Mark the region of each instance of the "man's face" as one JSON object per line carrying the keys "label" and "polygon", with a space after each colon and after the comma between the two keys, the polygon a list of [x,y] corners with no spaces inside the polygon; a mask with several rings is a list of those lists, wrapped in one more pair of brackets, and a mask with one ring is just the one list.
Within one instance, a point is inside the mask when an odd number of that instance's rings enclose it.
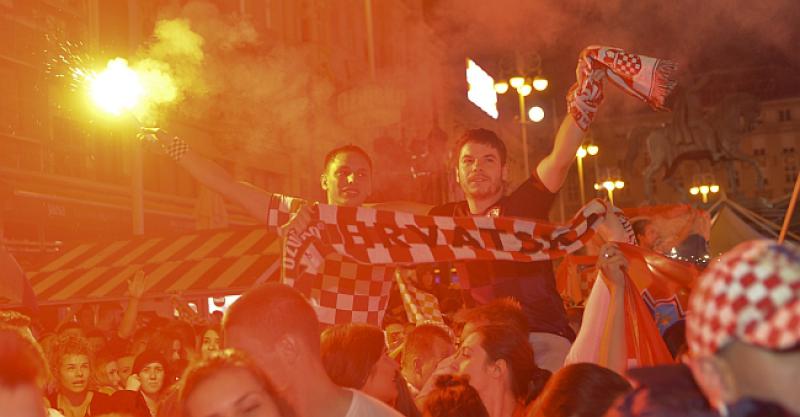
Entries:
{"label": "man's face", "polygon": [[120,386],[121,378],[119,373],[119,369],[116,361],[109,361],[106,365],[104,370],[108,378],[108,382],[109,382],[111,386],[116,388]]}
{"label": "man's face", "polygon": [[67,354],[63,358],[59,371],[59,382],[64,390],[75,393],[83,393],[87,388],[88,382],[91,375],[88,356],[82,355]]}
{"label": "man's face", "polygon": [[493,147],[479,143],[467,142],[460,150],[457,169],[457,179],[463,191],[468,198],[486,198],[501,194],[503,189],[503,182],[506,178],[508,172],[502,164],[498,151]]}
{"label": "man's face", "polygon": [[655,227],[653,224],[647,224],[644,231],[644,234],[638,236],[639,241],[641,246],[650,249],[654,248],[659,237]]}
{"label": "man's face", "polygon": [[328,204],[356,207],[363,204],[372,191],[372,173],[367,159],[359,153],[353,152],[339,152],[330,162],[321,178],[321,186],[326,192]]}
{"label": "man's face", "polygon": [[144,367],[139,373],[139,377],[141,384],[141,390],[150,395],[154,395],[160,392],[164,385],[165,373],[163,365],[160,363],[154,362],[156,363],[151,363]]}
{"label": "man's face", "polygon": [[406,362],[403,370],[403,374],[407,381],[418,388],[422,388],[425,383],[431,376],[441,361],[447,358],[455,352],[455,348],[451,342],[440,337],[435,337],[431,349],[425,352],[418,352],[416,360]]}
{"label": "man's face", "polygon": [[132,367],[134,359],[134,356],[125,356],[117,359],[118,370],[122,386],[124,386],[128,378],[132,372]]}

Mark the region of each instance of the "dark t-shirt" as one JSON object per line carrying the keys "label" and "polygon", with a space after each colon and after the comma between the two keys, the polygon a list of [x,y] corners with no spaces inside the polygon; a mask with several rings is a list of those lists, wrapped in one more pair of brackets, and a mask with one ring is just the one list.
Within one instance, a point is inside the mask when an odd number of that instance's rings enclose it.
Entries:
{"label": "dark t-shirt", "polygon": [[[556,289],[552,261],[526,262],[496,261],[471,261],[456,264],[462,290],[462,295],[467,308],[485,304],[497,298],[512,297],[519,301],[528,320],[530,332],[543,332],[561,335],[573,341],[574,333],[568,325],[563,302]],[[535,173],[509,195],[503,197],[483,214],[494,217],[516,217],[545,222],[556,195],[548,190]],[[466,200],[435,207],[430,211],[430,215],[463,216],[472,216]]]}

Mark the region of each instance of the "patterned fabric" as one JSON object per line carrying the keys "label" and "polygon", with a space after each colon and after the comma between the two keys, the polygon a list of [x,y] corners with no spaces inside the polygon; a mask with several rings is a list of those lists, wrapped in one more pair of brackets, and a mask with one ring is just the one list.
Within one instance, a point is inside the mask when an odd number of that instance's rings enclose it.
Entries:
{"label": "patterned fabric", "polygon": [[396,274],[396,279],[398,286],[409,322],[419,325],[425,323],[445,324],[439,305],[438,299],[432,294],[417,287],[413,279],[414,270],[398,268]]}
{"label": "patterned fabric", "polygon": [[659,110],[665,110],[664,101],[677,84],[672,78],[676,68],[675,63],[641,55],[628,53],[621,49],[604,46],[591,46],[581,51],[576,72],[577,80],[567,94],[568,110],[580,128],[586,131],[595,116],[598,108],[603,99],[603,79],[607,78],[614,84],[629,94],[646,102],[653,108]]}
{"label": "patterned fabric", "polygon": [[163,149],[166,154],[172,159],[177,162],[188,152],[190,148],[188,144],[179,137],[174,137],[172,141],[168,144],[162,144]]}
{"label": "patterned fabric", "polygon": [[[380,321],[394,277],[389,266],[462,260],[504,260],[526,262],[558,258],[581,248],[606,216],[606,207],[601,200],[593,200],[580,210],[570,223],[564,226],[508,218],[427,216],[377,210],[363,207],[345,207],[319,204],[309,227],[299,235],[293,231],[284,239],[283,282],[298,289],[315,301],[321,322],[331,324],[365,320],[370,323]],[[269,224],[282,224],[280,219],[290,220],[287,213],[294,201],[278,198],[270,205]]]}
{"label": "patterned fabric", "polygon": [[800,247],[789,243],[779,244],[774,241],[760,240],[742,243],[716,260],[703,273],[697,288],[690,298],[687,319],[687,340],[692,353],[698,355],[714,354],[735,339],[760,347],[777,350],[797,347],[800,343]]}

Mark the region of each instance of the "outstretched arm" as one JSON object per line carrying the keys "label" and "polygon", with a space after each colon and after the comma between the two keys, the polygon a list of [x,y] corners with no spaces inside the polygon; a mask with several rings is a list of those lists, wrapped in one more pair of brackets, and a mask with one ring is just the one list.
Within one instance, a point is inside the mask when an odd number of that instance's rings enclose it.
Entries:
{"label": "outstretched arm", "polygon": [[[177,162],[182,167],[195,179],[202,184],[242,207],[248,214],[262,223],[267,223],[267,211],[272,194],[247,183],[236,180],[231,174],[214,162],[198,154],[190,149],[183,150],[177,159],[171,155]],[[178,139],[171,136],[159,129],[147,130],[147,133],[155,137],[161,145],[168,149]]]}
{"label": "outstretched arm", "polygon": [[576,156],[576,153],[584,137],[584,132],[577,124],[571,115],[567,115],[562,122],[555,137],[553,148],[550,154],[543,159],[536,168],[536,172],[544,185],[551,192],[556,193],[561,187]]}

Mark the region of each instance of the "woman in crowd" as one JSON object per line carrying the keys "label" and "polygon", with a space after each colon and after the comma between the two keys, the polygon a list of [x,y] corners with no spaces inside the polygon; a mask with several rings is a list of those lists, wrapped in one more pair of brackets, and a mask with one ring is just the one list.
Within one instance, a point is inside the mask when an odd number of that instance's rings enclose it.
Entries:
{"label": "woman in crowd", "polygon": [[532,389],[532,381],[536,371],[533,351],[525,335],[511,326],[490,324],[476,328],[465,340],[456,354],[455,360],[458,365],[460,373],[469,376],[471,385],[476,389],[491,417],[510,417],[523,416],[526,408],[526,402]]}
{"label": "woman in crowd", "polygon": [[469,384],[469,376],[465,375],[458,376],[454,375],[441,375],[436,379],[435,387],[428,396],[423,407],[423,417],[489,417],[488,412],[475,388]]}
{"label": "woman in crowd", "polygon": [[350,323],[331,327],[323,332],[321,338],[321,354],[326,371],[333,381],[340,386],[357,389],[393,407],[401,409],[406,406],[397,407],[398,390],[397,379],[402,377],[399,372],[399,366],[388,354],[383,332],[379,328],[370,325]]}
{"label": "woman in crowd", "polygon": [[204,360],[208,359],[219,351],[222,344],[222,332],[218,326],[207,326],[199,330],[198,350],[200,358]]}
{"label": "woman in crowd", "polygon": [[132,367],[132,374],[128,381],[127,389],[115,392],[111,397],[112,411],[120,413],[126,413],[136,417],[157,417],[164,393],[168,387],[165,368],[167,361],[160,352],[146,350],[137,356]]}
{"label": "woman in crowd", "polygon": [[618,398],[631,390],[631,386],[623,377],[607,368],[592,363],[580,363],[566,366],[554,374],[530,412],[528,417],[602,417]]}
{"label": "woman in crowd", "polygon": [[227,349],[195,363],[188,368],[182,379],[182,386],[179,397],[183,415],[187,417],[200,417],[221,416],[238,417],[242,416],[253,417],[293,417],[294,414],[285,401],[280,397],[262,372],[240,353]]}
{"label": "woman in crowd", "polygon": [[102,393],[90,390],[90,384],[92,380],[92,355],[89,344],[83,337],[67,336],[59,339],[53,347],[49,361],[53,375],[57,384],[56,391],[48,397],[50,405],[61,412],[65,417],[81,417],[97,415],[106,412],[109,397]]}
{"label": "woman in crowd", "polygon": [[115,359],[115,354],[107,349],[96,353],[93,363],[93,371],[94,379],[97,385],[97,391],[105,394],[110,395],[120,389],[121,377],[119,372],[118,365]]}

